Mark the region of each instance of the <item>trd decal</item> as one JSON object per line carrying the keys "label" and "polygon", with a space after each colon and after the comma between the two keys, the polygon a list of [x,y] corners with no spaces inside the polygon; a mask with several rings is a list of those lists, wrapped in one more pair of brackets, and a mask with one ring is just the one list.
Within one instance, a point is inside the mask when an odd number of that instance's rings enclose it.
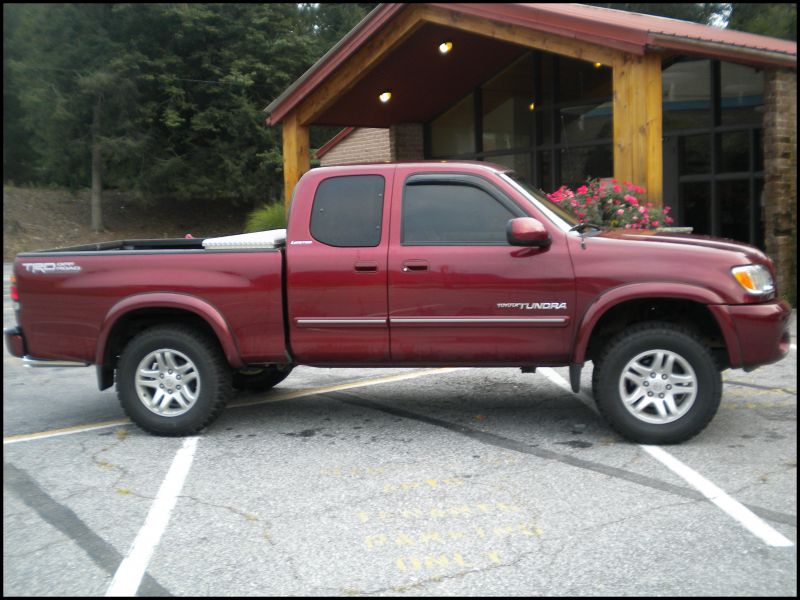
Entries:
{"label": "trd decal", "polygon": [[26,263],[22,264],[29,273],[39,273],[46,274],[64,272],[81,272],[81,267],[72,262],[47,262],[45,263]]}

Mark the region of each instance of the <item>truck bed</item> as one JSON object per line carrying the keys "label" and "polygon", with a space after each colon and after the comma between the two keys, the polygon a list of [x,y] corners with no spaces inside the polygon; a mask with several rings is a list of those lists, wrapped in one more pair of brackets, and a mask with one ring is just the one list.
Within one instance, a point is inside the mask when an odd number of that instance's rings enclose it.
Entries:
{"label": "truck bed", "polygon": [[24,334],[27,354],[35,358],[80,361],[102,364],[103,357],[98,348],[98,340],[114,338],[113,322],[118,317],[146,319],[150,313],[170,312],[204,319],[228,330],[243,364],[287,362],[284,322],[283,255],[282,249],[202,249],[203,238],[151,240],[124,240],[18,254],[14,267],[21,299],[18,320]]}

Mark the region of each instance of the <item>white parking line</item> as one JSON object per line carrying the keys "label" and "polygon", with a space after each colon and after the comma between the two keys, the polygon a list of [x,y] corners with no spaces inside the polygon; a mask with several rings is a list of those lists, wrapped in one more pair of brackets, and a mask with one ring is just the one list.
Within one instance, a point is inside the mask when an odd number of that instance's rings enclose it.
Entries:
{"label": "white parking line", "polygon": [[767,544],[771,546],[784,547],[793,546],[794,544],[741,504],[711,482],[658,446],[640,445],[645,451],[702,493],[707,498],[744,527]]}
{"label": "white parking line", "polygon": [[170,516],[191,466],[199,438],[195,436],[185,439],[182,447],[177,453],[152,505],[145,522],[133,543],[127,557],[120,564],[105,595],[110,596],[135,596],[154,551],[169,522]]}
{"label": "white parking line", "polygon": [[[791,541],[778,532],[740,503],[731,497],[718,487],[684,464],[659,446],[638,445],[649,454],[683,479],[745,528],[767,544],[771,546],[785,547],[794,545]],[[539,371],[550,381],[572,393],[571,387],[563,377],[550,368],[540,368]],[[585,402],[590,400],[587,394],[581,391],[578,395]],[[597,412],[592,402],[591,408]]]}

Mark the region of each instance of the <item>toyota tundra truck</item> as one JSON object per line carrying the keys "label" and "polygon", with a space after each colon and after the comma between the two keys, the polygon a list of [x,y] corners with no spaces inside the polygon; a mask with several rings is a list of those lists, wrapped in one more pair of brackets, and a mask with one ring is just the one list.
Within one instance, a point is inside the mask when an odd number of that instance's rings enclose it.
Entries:
{"label": "toyota tundra truck", "polygon": [[14,263],[11,292],[18,326],[4,331],[8,350],[31,365],[95,365],[100,390],[115,385],[124,412],[148,433],[177,436],[195,433],[213,422],[236,389],[267,390],[282,381],[297,364],[324,367],[518,367],[528,373],[542,366],[568,366],[572,388],[578,392],[582,368],[591,360],[593,397],[608,425],[630,441],[657,444],[679,443],[701,432],[715,415],[721,400],[723,369],[751,369],[783,358],[789,352],[789,304],[777,298],[772,261],[755,247],[712,237],[664,232],[607,229],[578,222],[502,166],[479,162],[422,162],[315,168],[306,173],[295,187],[286,229],[216,238],[119,241],[19,254]]}

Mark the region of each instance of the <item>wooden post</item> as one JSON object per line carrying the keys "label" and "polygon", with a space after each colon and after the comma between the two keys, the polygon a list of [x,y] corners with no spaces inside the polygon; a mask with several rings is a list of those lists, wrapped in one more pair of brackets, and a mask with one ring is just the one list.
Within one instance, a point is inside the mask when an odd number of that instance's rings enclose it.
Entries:
{"label": "wooden post", "polygon": [[297,112],[295,111],[286,116],[283,121],[282,135],[283,139],[284,181],[284,198],[285,208],[287,213],[294,188],[301,176],[310,169],[309,132],[309,127],[299,124]]}
{"label": "wooden post", "polygon": [[621,56],[613,65],[614,177],[620,181],[627,181],[646,188],[648,200],[661,207],[663,200],[662,127],[662,95],[661,58],[657,55],[638,56],[626,54]]}

